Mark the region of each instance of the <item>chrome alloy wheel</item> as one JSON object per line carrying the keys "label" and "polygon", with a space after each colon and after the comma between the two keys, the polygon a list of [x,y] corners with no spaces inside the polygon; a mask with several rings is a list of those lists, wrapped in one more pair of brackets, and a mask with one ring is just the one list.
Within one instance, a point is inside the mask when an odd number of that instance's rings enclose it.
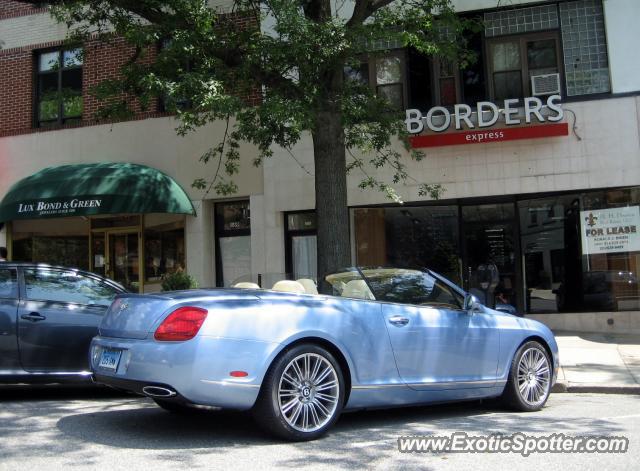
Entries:
{"label": "chrome alloy wheel", "polygon": [[519,362],[517,378],[519,394],[523,401],[532,406],[537,406],[544,403],[549,393],[550,387],[550,379],[551,375],[549,361],[546,355],[539,348],[528,348],[522,355]]}
{"label": "chrome alloy wheel", "polygon": [[285,368],[281,376],[278,389],[278,402],[281,413],[288,425],[296,430],[304,432],[312,432],[321,428],[331,420],[338,406],[339,388],[338,376],[334,367],[328,360],[319,354],[311,353],[304,353],[294,358]]}

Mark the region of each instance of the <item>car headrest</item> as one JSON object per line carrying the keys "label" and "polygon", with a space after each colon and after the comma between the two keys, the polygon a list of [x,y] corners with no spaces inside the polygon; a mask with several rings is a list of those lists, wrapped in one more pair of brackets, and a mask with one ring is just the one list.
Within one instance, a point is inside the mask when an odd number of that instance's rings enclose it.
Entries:
{"label": "car headrest", "polygon": [[342,292],[341,296],[344,297],[369,300],[374,300],[374,297],[369,288],[364,280],[350,280],[345,286]]}
{"label": "car headrest", "polygon": [[260,289],[260,287],[258,284],[251,282],[240,282],[233,285],[234,288],[253,289]]}
{"label": "car headrest", "polygon": [[304,286],[300,283],[296,281],[290,280],[280,280],[273,285],[272,290],[276,291],[302,294],[306,293]]}
{"label": "car headrest", "polygon": [[301,284],[304,288],[306,293],[309,294],[313,294],[317,295],[318,291],[315,283],[313,280],[306,278],[301,278],[303,279],[298,279],[297,282]]}

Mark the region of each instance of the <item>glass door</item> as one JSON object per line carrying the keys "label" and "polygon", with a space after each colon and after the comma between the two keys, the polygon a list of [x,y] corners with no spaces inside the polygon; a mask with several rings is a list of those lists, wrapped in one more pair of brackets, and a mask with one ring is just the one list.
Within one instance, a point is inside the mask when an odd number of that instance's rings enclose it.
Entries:
{"label": "glass door", "polygon": [[510,305],[517,309],[519,300],[517,286],[518,261],[516,256],[515,217],[515,208],[513,202],[504,204],[490,204],[467,206],[462,206],[462,225],[463,271],[464,283],[467,290],[480,299],[483,304],[493,307],[497,304]]}
{"label": "glass door", "polygon": [[317,279],[317,235],[301,235],[299,236],[292,236],[291,241],[292,274],[295,279],[308,278],[315,280]]}
{"label": "glass door", "polygon": [[285,231],[285,267],[287,274],[295,279],[307,278],[317,281],[317,249],[316,218],[315,211],[300,211],[287,214],[285,220],[286,224]]}
{"label": "glass door", "polygon": [[106,247],[106,240],[104,232],[93,232],[91,235],[91,271],[102,276],[107,276],[106,269],[107,256]]}
{"label": "glass door", "polygon": [[248,281],[252,279],[251,264],[251,230],[249,201],[238,201],[234,202],[220,203],[215,205],[216,258],[216,285],[228,287],[239,280]]}
{"label": "glass door", "polygon": [[121,284],[130,291],[137,292],[140,290],[140,275],[139,232],[128,232],[126,233],[107,233],[108,237],[108,257],[107,270],[109,278]]}

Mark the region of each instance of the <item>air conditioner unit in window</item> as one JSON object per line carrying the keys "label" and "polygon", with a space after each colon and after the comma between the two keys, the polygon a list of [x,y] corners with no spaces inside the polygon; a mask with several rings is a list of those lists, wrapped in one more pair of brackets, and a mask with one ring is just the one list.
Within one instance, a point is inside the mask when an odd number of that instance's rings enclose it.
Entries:
{"label": "air conditioner unit in window", "polygon": [[557,94],[561,94],[560,79],[560,73],[555,73],[553,74],[547,74],[531,76],[531,80],[532,96],[540,96]]}

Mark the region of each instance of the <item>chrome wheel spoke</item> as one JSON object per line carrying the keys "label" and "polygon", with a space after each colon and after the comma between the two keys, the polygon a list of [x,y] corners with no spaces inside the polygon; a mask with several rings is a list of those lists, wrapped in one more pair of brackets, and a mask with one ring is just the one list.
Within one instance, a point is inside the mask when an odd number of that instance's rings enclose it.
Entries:
{"label": "chrome wheel spoke", "polygon": [[297,390],[281,390],[280,389],[279,394],[281,397],[285,397],[298,396],[299,394]]}
{"label": "chrome wheel spoke", "polygon": [[312,422],[313,420],[313,425],[316,426],[321,423],[321,420],[316,409],[315,401],[313,401],[309,403],[308,404]]}
{"label": "chrome wheel spoke", "polygon": [[297,386],[299,383],[291,376],[287,373],[285,372],[283,375],[283,379],[290,383],[292,385]]}
{"label": "chrome wheel spoke", "polygon": [[533,356],[534,354],[532,350],[529,350],[529,354],[527,356],[527,368],[530,369],[533,367]]}
{"label": "chrome wheel spoke", "polygon": [[297,397],[296,397],[285,404],[281,406],[281,410],[285,415],[298,404],[300,403]]}
{"label": "chrome wheel spoke", "polygon": [[316,386],[316,391],[324,391],[328,389],[332,389],[336,387],[337,385],[337,381],[333,380],[332,381],[325,383],[317,387]]}
{"label": "chrome wheel spoke", "polygon": [[525,381],[524,381],[519,384],[519,388],[521,395],[524,394],[525,390],[527,387],[528,383]]}
{"label": "chrome wheel spoke", "polygon": [[536,396],[536,400],[540,400],[545,394],[546,391],[544,390],[546,389],[540,382],[536,382],[535,386],[537,394]]}
{"label": "chrome wheel spoke", "polygon": [[320,383],[332,373],[333,369],[330,365],[319,375],[319,377],[313,381],[317,384]]}
{"label": "chrome wheel spoke", "polygon": [[335,396],[316,392],[315,396],[316,398],[331,402],[335,402],[337,401],[337,397]]}
{"label": "chrome wheel spoke", "polygon": [[315,382],[313,383],[317,382],[317,377],[319,372],[322,365],[322,363],[317,357],[310,375],[310,381]]}
{"label": "chrome wheel spoke", "polygon": [[293,361],[295,362],[292,362],[293,370],[298,378],[298,381],[301,382],[305,380],[307,378],[305,378],[303,373],[300,369],[299,364],[298,366],[297,361]]}
{"label": "chrome wheel spoke", "polygon": [[540,368],[541,369],[536,370],[536,376],[540,377],[544,377],[548,376],[549,372],[549,370],[548,366],[545,365]]}
{"label": "chrome wheel spoke", "polygon": [[297,404],[296,408],[294,412],[291,417],[290,422],[292,425],[296,424],[298,419],[300,416],[303,407],[303,403],[302,403],[298,401]]}
{"label": "chrome wheel spoke", "polygon": [[304,363],[304,375],[306,380],[310,380],[310,374],[311,370],[310,365],[310,357],[309,355],[305,355],[303,365]]}
{"label": "chrome wheel spoke", "polygon": [[302,413],[302,428],[304,429],[308,429],[309,427],[309,423],[308,404],[303,404]]}

